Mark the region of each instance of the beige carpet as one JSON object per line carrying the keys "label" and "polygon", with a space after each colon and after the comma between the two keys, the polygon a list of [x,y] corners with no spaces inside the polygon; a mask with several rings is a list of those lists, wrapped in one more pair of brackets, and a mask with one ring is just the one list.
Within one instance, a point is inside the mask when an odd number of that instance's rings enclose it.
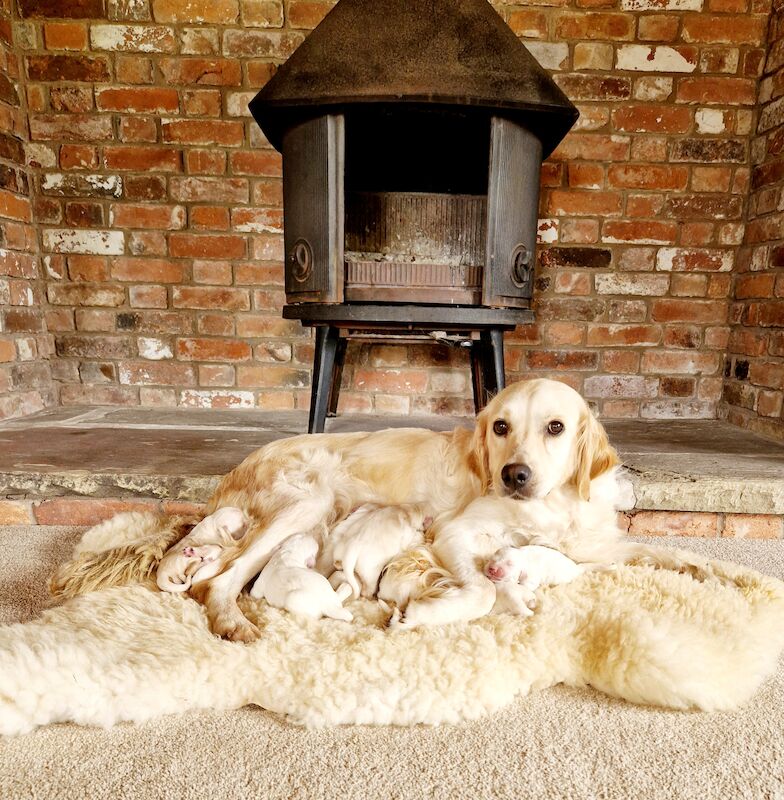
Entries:
{"label": "beige carpet", "polygon": [[[490,718],[453,727],[425,728],[340,728],[307,732],[254,707],[227,713],[190,713],[139,726],[123,725],[107,731],[62,725],[0,742],[0,798],[58,800],[112,798],[341,798],[529,798],[671,798],[784,800],[784,670],[780,670],[749,706],[737,713],[708,714],[673,712],[635,707],[593,692],[558,688],[536,693]],[[0,623],[27,619],[46,603],[45,578],[54,563],[65,556],[78,535],[73,529],[0,527]],[[680,540],[676,543],[724,559],[735,560],[784,578],[784,542]]]}

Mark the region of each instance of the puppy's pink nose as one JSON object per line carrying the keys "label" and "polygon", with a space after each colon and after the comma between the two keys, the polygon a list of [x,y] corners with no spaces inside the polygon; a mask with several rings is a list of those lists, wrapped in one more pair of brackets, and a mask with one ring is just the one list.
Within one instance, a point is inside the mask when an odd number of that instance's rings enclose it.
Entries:
{"label": "puppy's pink nose", "polygon": [[502,567],[494,564],[488,564],[485,571],[488,578],[494,581],[501,581],[504,577],[505,573]]}

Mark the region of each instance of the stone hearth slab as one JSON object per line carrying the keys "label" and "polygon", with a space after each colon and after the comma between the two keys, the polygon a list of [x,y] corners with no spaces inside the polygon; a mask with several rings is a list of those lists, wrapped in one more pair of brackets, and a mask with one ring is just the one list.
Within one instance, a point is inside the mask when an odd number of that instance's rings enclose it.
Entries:
{"label": "stone hearth slab", "polygon": [[[254,450],[271,441],[306,431],[306,415],[302,412],[268,412],[251,410],[63,408],[0,424],[0,495],[12,500],[43,499],[61,496],[128,498],[155,498],[175,501],[204,502],[222,475]],[[719,421],[612,421],[606,423],[611,440],[622,456],[633,489],[635,510],[767,515],[784,515],[784,446]],[[446,431],[460,424],[471,427],[472,420],[440,417],[390,417],[347,415],[328,420],[327,430],[335,432],[414,426]]]}

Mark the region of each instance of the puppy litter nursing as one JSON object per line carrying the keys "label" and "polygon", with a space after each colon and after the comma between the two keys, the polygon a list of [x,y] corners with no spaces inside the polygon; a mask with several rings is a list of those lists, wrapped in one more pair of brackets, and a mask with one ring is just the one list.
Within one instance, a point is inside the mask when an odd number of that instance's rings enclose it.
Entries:
{"label": "puppy litter nursing", "polygon": [[530,618],[494,613],[472,622],[411,630],[385,630],[385,614],[376,602],[361,599],[346,603],[354,622],[298,617],[243,594],[241,608],[263,632],[258,642],[248,645],[224,641],[211,634],[203,607],[182,593],[161,592],[146,586],[111,588],[72,599],[31,622],[0,628],[0,732],[15,735],[45,724],[64,721],[105,726],[199,708],[228,709],[254,703],[305,725],[454,723],[493,712],[520,696],[558,683],[592,687],[632,702],[676,708],[731,709],[743,704],[774,669],[784,641],[784,583],[730,563],[711,562],[720,580],[697,581],[688,575],[648,566],[621,566],[610,572],[589,572],[568,583],[540,590],[541,605]]}

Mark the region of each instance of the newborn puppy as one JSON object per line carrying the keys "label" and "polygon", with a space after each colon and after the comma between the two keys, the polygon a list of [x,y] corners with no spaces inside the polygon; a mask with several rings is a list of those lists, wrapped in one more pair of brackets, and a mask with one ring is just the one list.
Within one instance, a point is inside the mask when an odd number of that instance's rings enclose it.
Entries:
{"label": "newborn puppy", "polygon": [[331,535],[335,541],[332,554],[335,571],[329,582],[334,586],[345,581],[351,588],[353,596],[373,597],[376,593],[382,571],[393,558],[403,551],[424,543],[424,531],[432,522],[432,517],[427,516],[422,505],[405,505],[381,507],[369,503],[360,507],[336,527]]}
{"label": "newborn puppy", "polygon": [[162,591],[177,592],[187,591],[193,584],[214,576],[219,568],[219,558],[225,547],[233,544],[243,536],[249,522],[241,509],[233,507],[223,507],[205,518],[186,536],[166,553],[158,566],[156,580],[158,586]]}
{"label": "newborn puppy", "polygon": [[507,611],[524,616],[530,616],[537,603],[534,592],[541,585],[555,585],[569,582],[591,568],[589,565],[580,565],[555,549],[537,545],[518,547],[507,546],[498,550],[487,563],[484,570],[484,575],[496,584],[497,601],[493,611]]}
{"label": "newborn puppy", "polygon": [[353,615],[341,605],[350,594],[350,588],[345,584],[336,592],[325,577],[314,570],[319,544],[311,534],[297,534],[288,538],[276,549],[253,586],[250,593],[253,598],[265,598],[270,605],[315,619],[324,616],[349,622],[353,619]]}

